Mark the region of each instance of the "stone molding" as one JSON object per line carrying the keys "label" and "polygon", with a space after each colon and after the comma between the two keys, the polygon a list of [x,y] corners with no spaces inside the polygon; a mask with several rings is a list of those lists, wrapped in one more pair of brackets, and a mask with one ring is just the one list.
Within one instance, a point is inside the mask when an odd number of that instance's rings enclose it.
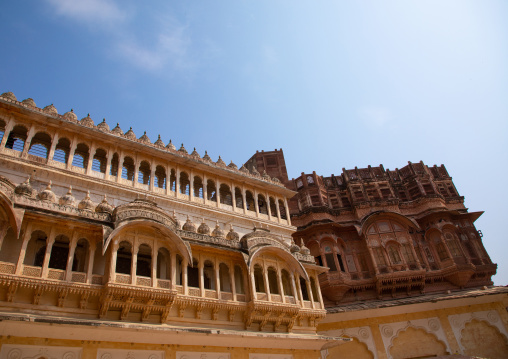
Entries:
{"label": "stone molding", "polygon": [[231,355],[228,353],[206,352],[176,352],[176,359],[230,359]]}
{"label": "stone molding", "polygon": [[472,312],[454,315],[449,315],[448,319],[450,323],[456,339],[462,352],[465,350],[461,340],[462,338],[462,332],[465,327],[465,325],[475,319],[477,320],[486,322],[490,325],[496,328],[508,341],[508,333],[503,324],[502,320],[499,315],[497,311],[493,310],[488,311]]}
{"label": "stone molding", "polygon": [[0,359],[36,359],[40,358],[51,359],[80,359],[82,354],[82,348],[76,347],[46,346],[29,345],[7,344],[1,346],[0,355]]}
{"label": "stone molding", "polygon": [[253,353],[255,354],[250,353],[249,355],[249,359],[293,359],[293,355],[289,354],[261,354]]}
{"label": "stone molding", "polygon": [[428,318],[416,320],[411,320],[404,322],[389,323],[385,324],[380,324],[379,327],[385,350],[388,359],[392,358],[390,351],[393,345],[394,339],[402,332],[411,327],[417,329],[421,329],[434,336],[445,345],[448,353],[452,353],[450,346],[446,338],[446,336],[440,322],[439,318],[435,317]]}

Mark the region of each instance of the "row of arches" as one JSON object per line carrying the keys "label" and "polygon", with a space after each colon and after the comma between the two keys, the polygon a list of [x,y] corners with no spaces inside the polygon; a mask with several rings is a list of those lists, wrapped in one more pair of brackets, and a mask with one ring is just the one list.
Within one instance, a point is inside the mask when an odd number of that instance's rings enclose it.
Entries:
{"label": "row of arches", "polygon": [[84,142],[73,143],[66,137],[58,137],[58,133],[52,137],[44,131],[36,132],[33,136],[29,136],[30,131],[24,126],[18,124],[13,126],[5,140],[3,137],[6,130],[6,123],[0,119],[0,128],[2,135],[2,144],[8,149],[21,152],[25,151],[30,155],[53,161],[69,167],[81,169],[86,172],[90,171],[100,174],[105,178],[115,177],[127,182],[137,183],[161,190],[167,190],[184,195],[242,209],[247,212],[270,216],[277,219],[287,220],[287,204],[285,200],[246,189],[224,183],[185,171],[181,171],[159,164],[154,164],[147,160],[137,160],[132,156],[117,152],[113,152],[101,147],[90,146]]}

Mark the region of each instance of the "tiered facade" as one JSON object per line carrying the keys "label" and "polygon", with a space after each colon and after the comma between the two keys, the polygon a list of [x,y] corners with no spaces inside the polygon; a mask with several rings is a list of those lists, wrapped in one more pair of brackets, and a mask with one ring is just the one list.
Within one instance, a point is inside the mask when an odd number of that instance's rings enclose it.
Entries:
{"label": "tiered facade", "polygon": [[[462,330],[453,338],[445,327],[451,313],[428,312],[429,294],[438,302],[447,295],[460,330],[475,318],[498,331],[495,344],[506,338],[506,314],[499,310],[507,299],[506,291],[488,287],[495,271],[473,223],[481,213],[468,213],[444,166],[428,168],[420,162],[395,171],[376,168],[344,170],[342,175],[324,178],[311,173],[289,181],[282,151],[258,152],[241,167],[192,152],[158,140],[152,143],[146,134],[138,138],[131,129],[125,133],[117,126],[111,130],[104,120],[96,125],[89,115],[79,120],[72,110],[60,116],[53,104],[39,109],[31,98],[19,102],[11,92],[0,95],[0,359],[34,358],[91,359],[141,358],[145,359],[308,358],[327,357],[407,358],[399,343],[408,330],[426,328],[426,334],[441,345],[436,353],[468,352],[467,344],[461,345]],[[401,310],[397,301],[416,297],[414,315],[400,328]],[[376,312],[378,302],[393,309],[389,315]],[[353,309],[360,303],[374,313]]]}

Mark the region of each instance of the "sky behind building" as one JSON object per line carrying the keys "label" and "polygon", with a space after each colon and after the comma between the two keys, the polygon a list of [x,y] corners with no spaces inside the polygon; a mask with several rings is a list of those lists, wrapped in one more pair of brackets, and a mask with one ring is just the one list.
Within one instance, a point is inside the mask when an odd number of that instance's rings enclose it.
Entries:
{"label": "sky behind building", "polygon": [[317,2],[263,1],[201,1],[185,2],[117,0],[45,0],[41,1],[5,1],[0,12],[1,51],[0,92],[11,91],[21,100],[31,96],[40,108],[53,103],[61,114],[73,108],[80,119],[89,114],[97,125],[104,117],[112,128],[118,122],[125,132],[131,127],[139,138],[145,130],[153,143],[159,134],[164,142],[183,143],[188,150],[195,148],[203,156],[205,149],[215,161],[219,156],[240,166],[257,150],[283,149],[290,178],[313,171],[325,176],[341,173],[342,169],[382,164],[389,170],[422,160],[428,165],[444,163],[470,211],[487,211],[476,223],[492,260],[499,265],[494,284],[508,285],[508,264],[504,259],[508,251],[505,227],[507,196],[505,180],[508,175],[508,3],[504,1],[321,1]]}

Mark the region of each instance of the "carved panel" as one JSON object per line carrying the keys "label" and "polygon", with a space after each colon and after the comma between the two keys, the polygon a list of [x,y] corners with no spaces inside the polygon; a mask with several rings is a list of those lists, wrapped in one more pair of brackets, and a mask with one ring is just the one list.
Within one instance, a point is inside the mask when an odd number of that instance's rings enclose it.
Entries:
{"label": "carved panel", "polygon": [[[327,331],[323,332],[319,332],[319,334],[323,335],[336,337],[347,336],[351,338],[356,338],[360,342],[366,345],[368,349],[372,354],[374,359],[378,359],[377,352],[375,344],[370,327],[366,326],[362,327],[358,327]],[[328,355],[328,353],[324,353],[322,350],[322,356]]]}
{"label": "carved panel", "polygon": [[484,321],[497,328],[501,334],[503,334],[508,340],[508,333],[503,324],[498,312],[494,310],[486,311],[467,313],[460,314],[454,315],[449,315],[448,319],[452,327],[452,329],[462,351],[466,350],[465,349],[462,343],[462,331],[465,327],[465,325],[474,319]]}
{"label": "carved panel", "polygon": [[133,350],[109,349],[97,349],[97,359],[164,359],[164,351]]}
{"label": "carved panel", "polygon": [[36,359],[42,357],[50,359],[81,359],[82,348],[75,347],[47,346],[5,344],[3,344],[1,348],[0,355],[0,359]]}
{"label": "carved panel", "polygon": [[176,352],[176,359],[227,359],[231,358],[229,353],[225,353],[203,352]]}

